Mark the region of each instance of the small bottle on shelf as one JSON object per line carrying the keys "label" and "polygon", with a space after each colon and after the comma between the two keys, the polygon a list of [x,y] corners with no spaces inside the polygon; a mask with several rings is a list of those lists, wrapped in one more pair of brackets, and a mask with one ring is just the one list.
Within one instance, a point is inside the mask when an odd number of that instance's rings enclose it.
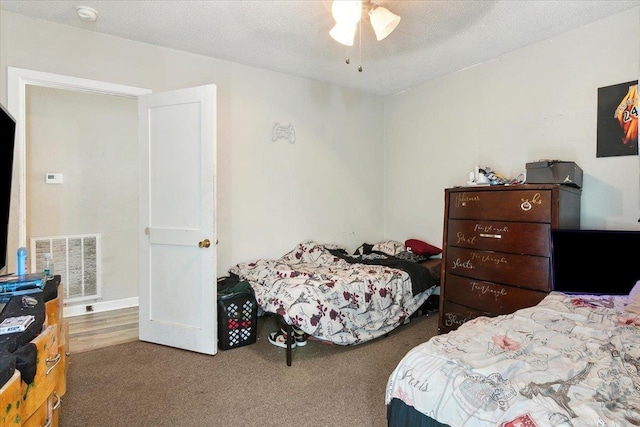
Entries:
{"label": "small bottle on shelf", "polygon": [[54,266],[52,256],[49,252],[44,254],[43,267],[43,271],[47,279],[48,278],[52,278],[53,276],[53,268]]}
{"label": "small bottle on shelf", "polygon": [[20,275],[25,275],[27,272],[27,263],[28,253],[26,248],[24,247],[19,247],[17,251],[17,274]]}

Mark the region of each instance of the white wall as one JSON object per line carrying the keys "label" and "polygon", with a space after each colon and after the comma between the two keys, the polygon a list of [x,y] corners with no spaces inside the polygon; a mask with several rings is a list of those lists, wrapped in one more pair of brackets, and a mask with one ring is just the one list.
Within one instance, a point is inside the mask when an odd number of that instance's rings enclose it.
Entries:
{"label": "white wall", "polygon": [[[304,239],[343,244],[352,249],[362,242],[380,239],[383,235],[383,157],[382,98],[352,90],[191,54],[98,34],[2,11],[0,18],[0,101],[7,103],[6,68],[10,66],[152,89],[154,92],[214,83],[218,89],[217,225],[218,231],[218,275],[223,275],[232,264],[261,257],[278,257]],[[293,145],[283,140],[271,142],[271,129],[276,122],[295,127],[297,141]]]}
{"label": "white wall", "polygon": [[428,82],[406,92],[385,98],[385,235],[399,239],[417,236],[435,244],[442,244],[444,188],[464,184],[475,165],[488,166],[508,176],[514,171],[524,171],[526,163],[543,159],[574,160],[584,171],[581,219],[581,228],[640,229],[639,156],[596,158],[597,88],[639,79],[640,75],[640,7],[543,42],[518,50],[489,62]]}
{"label": "white wall", "polygon": [[[254,78],[255,70],[244,68],[234,75],[244,82],[235,88],[230,113],[233,145],[230,196],[235,207],[230,230],[234,253],[242,253],[242,261],[269,255],[281,255],[302,237],[348,245],[351,250],[363,242],[382,238],[383,166],[382,124],[380,120],[371,120],[382,115],[382,101],[378,98],[320,83],[273,74],[268,80]],[[286,140],[270,141],[271,131],[276,122],[286,126],[291,123],[295,129],[296,142],[292,144]]]}
{"label": "white wall", "polygon": [[[360,92],[218,60],[101,35],[4,12],[0,14],[0,100],[6,102],[6,66],[13,66],[147,88],[159,91],[211,83],[218,85],[218,199],[219,275],[235,262],[280,255],[305,237],[350,246],[384,237],[402,240],[413,236],[441,245],[445,188],[463,184],[475,164],[486,165],[505,174],[524,169],[525,163],[544,158],[574,160],[585,172],[582,202],[582,228],[638,228],[639,200],[638,156],[595,158],[597,88],[636,79],[640,76],[640,7],[490,61],[424,84],[409,91],[383,99]],[[298,142],[270,141],[271,130],[275,122],[294,126]]]}
{"label": "white wall", "polygon": [[[32,86],[27,86],[26,124],[27,148],[27,236],[32,237],[56,236],[101,233],[101,260],[102,298],[104,301],[138,297],[138,249],[137,244],[138,228],[138,158],[134,155],[138,146],[137,103],[135,99],[115,96]],[[45,174],[51,172],[63,173],[63,184],[45,184]],[[65,257],[53,250],[57,274],[63,274]],[[77,296],[80,291],[78,286],[74,289],[71,282],[65,281],[71,294]],[[33,262],[33,253],[29,256]]]}

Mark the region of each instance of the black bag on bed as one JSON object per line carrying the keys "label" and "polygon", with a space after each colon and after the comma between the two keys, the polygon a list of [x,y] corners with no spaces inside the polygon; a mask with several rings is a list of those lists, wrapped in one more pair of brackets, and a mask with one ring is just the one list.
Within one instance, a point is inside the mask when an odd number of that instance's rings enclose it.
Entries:
{"label": "black bag on bed", "polygon": [[217,284],[218,294],[217,298],[218,318],[218,345],[220,349],[225,350],[255,343],[257,338],[257,304],[253,290],[247,281],[240,281],[237,276],[219,278]]}

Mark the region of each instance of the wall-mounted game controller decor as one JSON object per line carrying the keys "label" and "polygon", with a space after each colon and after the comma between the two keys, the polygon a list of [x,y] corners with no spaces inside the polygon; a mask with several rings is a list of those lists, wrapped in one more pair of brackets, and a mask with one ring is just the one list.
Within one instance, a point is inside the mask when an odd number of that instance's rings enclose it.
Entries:
{"label": "wall-mounted game controller decor", "polygon": [[272,132],[271,137],[271,141],[275,141],[279,139],[287,139],[291,144],[295,143],[296,139],[295,130],[292,124],[290,124],[287,126],[283,126],[278,123],[275,123]]}

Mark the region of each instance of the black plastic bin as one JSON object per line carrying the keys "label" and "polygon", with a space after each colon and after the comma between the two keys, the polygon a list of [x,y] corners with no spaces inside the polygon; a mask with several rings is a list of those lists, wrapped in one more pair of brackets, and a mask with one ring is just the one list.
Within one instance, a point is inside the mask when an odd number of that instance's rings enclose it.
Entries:
{"label": "black plastic bin", "polygon": [[217,287],[218,291],[217,303],[218,309],[218,347],[223,350],[239,347],[250,344],[255,343],[257,338],[257,317],[258,309],[253,290],[248,282],[239,280],[233,277],[224,277],[218,279]]}

